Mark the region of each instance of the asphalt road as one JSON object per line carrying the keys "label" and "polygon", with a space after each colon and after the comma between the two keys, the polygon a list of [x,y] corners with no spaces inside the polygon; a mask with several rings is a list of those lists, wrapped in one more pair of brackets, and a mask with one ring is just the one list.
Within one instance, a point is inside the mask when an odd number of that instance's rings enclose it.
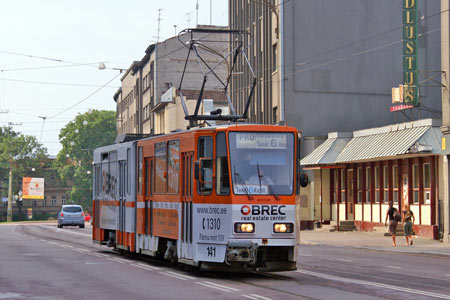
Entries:
{"label": "asphalt road", "polygon": [[258,300],[283,299],[450,299],[450,259],[439,257],[428,257],[377,252],[341,247],[301,245],[298,263],[299,270],[291,272],[253,274],[231,274],[199,272],[145,259],[120,255],[110,249],[92,244],[90,237],[90,227],[79,229],[75,227],[56,228],[56,224],[49,223],[35,224],[14,224],[0,224],[0,299],[37,299],[41,300],[72,299],[248,299]]}

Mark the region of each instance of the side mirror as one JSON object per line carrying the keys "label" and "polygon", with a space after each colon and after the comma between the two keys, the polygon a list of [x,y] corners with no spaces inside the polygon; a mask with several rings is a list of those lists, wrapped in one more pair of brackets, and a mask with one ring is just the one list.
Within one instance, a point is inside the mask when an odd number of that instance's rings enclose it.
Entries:
{"label": "side mirror", "polygon": [[302,174],[300,174],[299,178],[299,182],[300,186],[304,188],[308,185],[309,181],[308,175],[304,173]]}
{"label": "side mirror", "polygon": [[200,174],[199,176],[200,172],[200,162],[198,161],[195,162],[194,173],[194,178],[197,180],[199,180]]}

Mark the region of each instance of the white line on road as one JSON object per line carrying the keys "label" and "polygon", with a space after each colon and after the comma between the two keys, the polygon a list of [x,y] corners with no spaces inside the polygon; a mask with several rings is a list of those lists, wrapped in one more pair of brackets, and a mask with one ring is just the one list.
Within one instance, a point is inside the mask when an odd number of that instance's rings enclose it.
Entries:
{"label": "white line on road", "polygon": [[115,258],[106,258],[106,259],[117,262],[121,263],[125,263],[125,261],[122,261]]}
{"label": "white line on road", "polygon": [[254,300],[261,300],[259,299],[266,300],[273,300],[270,298],[266,297],[255,294],[251,294],[249,295],[242,295],[243,297]]}
{"label": "white line on road", "polygon": [[85,252],[89,252],[89,250],[82,248],[76,248],[79,250]]}
{"label": "white line on road", "polygon": [[417,290],[406,288],[395,286],[379,283],[371,282],[360,280],[354,279],[350,279],[319,273],[303,270],[297,270],[296,272],[313,276],[325,278],[331,280],[351,283],[356,284],[366,285],[389,289],[394,290],[415,294],[427,296],[443,299],[450,299],[450,296],[446,295]]}
{"label": "white line on road", "polygon": [[450,278],[450,274],[444,274],[445,276],[449,276]]}
{"label": "white line on road", "polygon": [[167,276],[169,276],[179,279],[184,280],[188,280],[188,278],[183,277],[175,275],[165,272],[161,272],[159,273]]}
{"label": "white line on road", "polygon": [[352,260],[342,259],[337,259],[344,262],[352,262]]}
{"label": "white line on road", "polygon": [[167,273],[177,276],[180,276],[187,279],[198,279],[195,277],[189,276],[187,275],[174,272],[170,271],[167,271]]}
{"label": "white line on road", "polygon": [[241,291],[238,289],[222,285],[217,284],[212,282],[207,281],[203,281],[206,283],[217,287],[228,289],[231,291]]}
{"label": "white line on road", "polygon": [[104,254],[100,253],[96,253],[100,256],[105,257],[109,257],[109,255]]}
{"label": "white line on road", "polygon": [[137,263],[137,265],[144,267],[146,267],[158,270],[161,268],[153,266],[152,266],[145,264],[141,263]]}
{"label": "white line on road", "polygon": [[388,268],[397,269],[402,269],[402,267],[394,266],[387,266]]}
{"label": "white line on road", "polygon": [[207,287],[216,289],[227,292],[232,292],[232,291],[228,289],[222,288],[216,286],[212,286],[202,282],[194,282],[197,284],[202,285]]}
{"label": "white line on road", "polygon": [[130,265],[136,267],[150,271],[154,271],[158,269],[148,266],[144,266],[137,264],[132,264]]}

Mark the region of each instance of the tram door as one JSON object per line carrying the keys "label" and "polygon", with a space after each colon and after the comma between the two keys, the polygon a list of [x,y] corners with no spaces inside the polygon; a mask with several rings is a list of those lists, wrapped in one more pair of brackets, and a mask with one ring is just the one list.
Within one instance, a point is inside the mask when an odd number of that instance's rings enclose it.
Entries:
{"label": "tram door", "polygon": [[119,181],[118,179],[119,185],[119,229],[120,233],[119,240],[117,241],[119,245],[124,245],[124,234],[125,230],[126,202],[126,183],[127,165],[125,160],[121,160],[123,161],[119,161]]}
{"label": "tram door", "polygon": [[193,259],[193,248],[192,244],[193,236],[193,219],[192,221],[193,212],[193,151],[188,153],[182,153],[182,198],[181,213],[182,217],[181,230],[181,258],[188,259]]}

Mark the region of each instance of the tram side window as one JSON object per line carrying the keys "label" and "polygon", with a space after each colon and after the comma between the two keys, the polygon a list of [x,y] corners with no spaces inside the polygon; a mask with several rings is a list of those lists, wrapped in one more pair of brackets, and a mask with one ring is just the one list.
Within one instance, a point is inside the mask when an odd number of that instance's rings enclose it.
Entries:
{"label": "tram side window", "polygon": [[212,162],[213,154],[213,141],[212,137],[200,137],[198,140],[198,158],[201,162],[201,166],[200,175],[201,179],[198,183],[198,194],[210,194],[212,191],[213,181],[212,183],[213,167],[213,160]]}
{"label": "tram side window", "polygon": [[154,190],[156,194],[162,194],[166,193],[166,187],[167,169],[166,146],[166,142],[161,142],[163,143],[159,143],[155,144],[155,188]]}
{"label": "tram side window", "polygon": [[102,197],[104,197],[109,194],[110,179],[109,178],[109,164],[108,153],[103,153],[102,156],[102,163],[101,168],[102,168],[101,172],[102,180],[102,187],[101,191]]}
{"label": "tram side window", "polygon": [[216,143],[216,193],[219,195],[229,195],[230,191],[230,182],[228,166],[228,160],[225,133],[221,132],[217,134]]}
{"label": "tram side window", "polygon": [[179,182],[180,160],[180,144],[179,140],[168,141],[168,193],[173,194],[178,194],[179,190]]}
{"label": "tram side window", "polygon": [[109,159],[110,168],[109,166],[110,172],[109,176],[110,178],[110,194],[113,200],[114,199],[117,193],[117,177],[118,179],[117,172],[117,152],[112,150],[109,154],[110,161]]}
{"label": "tram side window", "polygon": [[141,194],[142,194],[143,173],[143,152],[142,147],[139,147],[138,150],[138,193]]}

